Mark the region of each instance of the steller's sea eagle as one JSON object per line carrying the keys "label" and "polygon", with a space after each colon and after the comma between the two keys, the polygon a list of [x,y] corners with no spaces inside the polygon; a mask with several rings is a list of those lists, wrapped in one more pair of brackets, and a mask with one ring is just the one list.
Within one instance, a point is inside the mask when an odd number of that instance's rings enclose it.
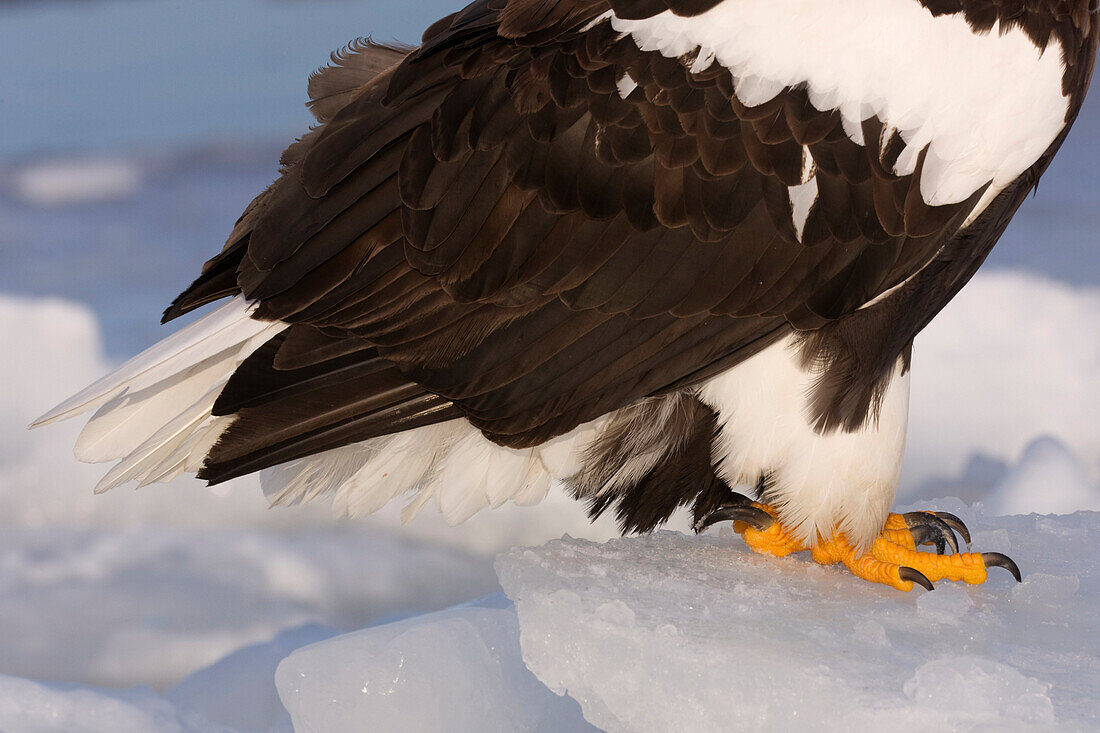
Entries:
{"label": "steller's sea eagle", "polygon": [[223,297],[230,302],[166,339],[40,419],[41,424],[98,408],[76,443],[79,459],[117,462],[97,488],[162,481],[189,470],[214,483],[260,470],[271,500],[289,504],[327,493],[349,515],[370,512],[409,491],[408,517],[432,499],[453,524],[488,506],[537,503],[559,479],[597,515],[613,509],[624,531],[648,532],[686,506],[700,529],[729,519],[752,549],[779,555],[807,549],[818,563],[842,563],[859,577],[905,590],[941,579],[984,582],[988,565],[1020,572],[1004,554],[958,552],[954,531],[969,539],[961,521],[942,513],[891,514],[906,431],[912,340],[972,277],[1059,148],[1082,105],[1100,39],[1097,0],[478,0],[431,26],[416,49],[354,41],[309,80],[310,106],[319,124],[284,152],[280,177],[247,208],[222,249],[165,312],[166,321]]}

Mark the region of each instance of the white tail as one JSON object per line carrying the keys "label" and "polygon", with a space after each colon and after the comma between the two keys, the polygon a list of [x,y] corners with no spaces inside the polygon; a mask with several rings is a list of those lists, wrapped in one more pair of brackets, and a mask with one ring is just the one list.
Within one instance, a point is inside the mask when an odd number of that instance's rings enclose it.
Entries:
{"label": "white tail", "polygon": [[134,480],[141,485],[168,480],[185,471],[197,471],[206,455],[230,420],[210,416],[216,397],[237,366],[258,347],[287,326],[283,323],[259,321],[251,318],[252,306],[239,296],[217,310],[159,342],[35,421],[32,428],[73,417],[98,408],[79,436],[75,450],[78,459],[92,463],[120,460],[95,488],[98,493]]}

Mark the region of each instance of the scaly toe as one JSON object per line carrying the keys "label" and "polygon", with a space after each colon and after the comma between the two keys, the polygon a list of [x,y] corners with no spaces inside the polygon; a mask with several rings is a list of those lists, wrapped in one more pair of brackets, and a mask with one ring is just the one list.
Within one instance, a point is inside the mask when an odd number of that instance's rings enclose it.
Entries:
{"label": "scaly toe", "polygon": [[762,531],[750,526],[735,524],[735,530],[741,534],[746,544],[754,551],[761,554],[768,554],[778,557],[782,557],[807,549],[803,541],[793,536],[776,520],[772,524]]}
{"label": "scaly toe", "polygon": [[[843,535],[839,533],[829,540],[821,540],[810,549],[814,560],[821,564],[843,563],[853,575],[869,582],[883,584],[905,592],[910,591],[916,583],[928,589],[932,589],[932,584],[920,571],[877,557],[872,553],[858,554]],[[902,548],[895,546],[900,552]]]}
{"label": "scaly toe", "polygon": [[912,568],[920,572],[930,581],[948,580],[965,582],[972,585],[983,584],[987,579],[987,568],[997,566],[1006,568],[1016,577],[1019,570],[1011,559],[999,553],[960,553],[949,555],[940,555],[905,548],[879,537],[872,546],[871,555],[882,561]]}

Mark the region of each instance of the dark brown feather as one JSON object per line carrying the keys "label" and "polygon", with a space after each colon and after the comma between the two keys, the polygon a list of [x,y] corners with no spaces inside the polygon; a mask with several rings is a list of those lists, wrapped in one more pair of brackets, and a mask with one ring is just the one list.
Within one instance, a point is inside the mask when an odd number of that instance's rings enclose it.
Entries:
{"label": "dark brown feather", "polygon": [[[992,242],[956,230],[977,198],[948,207],[928,207],[919,196],[920,168],[908,177],[893,172],[903,142],[896,134],[883,139],[881,121],[867,120],[865,147],[848,139],[836,110],[816,111],[803,88],[789,88],[764,104],[748,108],[736,99],[733,76],[718,65],[692,73],[693,52],[678,60],[640,49],[605,23],[589,24],[610,9],[623,18],[706,12],[718,0],[479,0],[429,28],[422,45],[381,74],[356,54],[316,78],[314,107],[324,125],[292,147],[283,176],[242,216],[225,249],[168,312],[171,316],[235,289],[260,301],[257,315],[300,324],[247,360],[218,403],[238,416],[209,457],[204,475],[217,480],[370,437],[463,416],[503,446],[532,446],[611,411],[690,386],[738,363],[797,327],[817,329],[804,344],[807,365],[823,375],[813,398],[817,429],[853,428],[874,413],[876,395],[915,334],[967,278]],[[669,462],[615,498],[629,528],[648,529],[683,502],[710,506],[725,496],[708,463],[714,418],[695,404],[689,439]],[[1083,88],[1096,46],[1070,31],[1084,21],[1068,10],[1039,26],[1066,42],[1068,87]],[[957,0],[972,25],[1031,22],[1034,0],[993,5]],[[789,187],[804,183],[804,146],[808,146],[819,189],[800,236],[793,226]],[[1020,201],[999,200],[992,239]],[[859,308],[899,282],[907,284],[881,305]],[[640,87],[623,99],[618,84],[628,74]],[[949,0],[922,0],[935,13]]]}
{"label": "dark brown feather", "polygon": [[369,38],[361,38],[352,41],[343,48],[331,53],[330,66],[320,68],[310,75],[308,84],[309,108],[319,122],[324,123],[349,104],[364,87],[382,72],[398,64],[414,48],[395,44],[380,44]]}

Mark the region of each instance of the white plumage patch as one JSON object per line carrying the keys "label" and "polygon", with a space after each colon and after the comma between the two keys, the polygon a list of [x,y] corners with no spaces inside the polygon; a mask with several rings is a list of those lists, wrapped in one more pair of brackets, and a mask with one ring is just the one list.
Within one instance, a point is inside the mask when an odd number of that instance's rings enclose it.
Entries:
{"label": "white plumage patch", "polygon": [[628,74],[625,75],[617,81],[617,90],[621,98],[625,99],[638,88],[638,83]]}
{"label": "white plumage patch", "polygon": [[676,58],[698,50],[695,70],[715,59],[734,74],[736,95],[744,105],[753,106],[767,102],[787,87],[805,84],[812,104],[819,110],[840,109],[846,134],[863,145],[862,121],[876,115],[888,129],[897,129],[906,145],[896,165],[897,174],[912,174],[921,150],[930,145],[921,180],[921,196],[928,205],[957,204],[991,181],[979,209],[1037,160],[1063,128],[1069,100],[1062,95],[1062,49],[1054,39],[1043,54],[1019,28],[975,34],[960,14],[935,17],[914,0],[728,0],[695,17],[679,17],[668,11],[644,20],[626,20],[607,15],[615,30],[630,34],[640,49]]}
{"label": "white plumage patch", "polygon": [[755,484],[760,475],[769,476],[773,495],[783,524],[805,540],[830,535],[837,529],[844,531],[852,542],[867,544],[880,532],[895,494],[905,442],[909,394],[909,375],[900,375],[900,363],[883,400],[879,416],[857,431],[817,434],[807,416],[806,398],[817,376],[801,369],[796,343],[789,337],[704,384],[699,397],[719,413],[720,434],[715,454],[720,476],[731,485]]}
{"label": "white plumage patch", "polygon": [[239,297],[158,343],[38,419],[32,427],[67,419],[98,408],[79,436],[74,453],[80,460],[92,463],[119,461],[97,485],[97,494],[130,481],[141,485],[166,481],[186,471],[198,471],[205,456],[232,418],[213,418],[211,413],[215,400],[231,374],[246,357],[287,325],[251,319],[252,306]]}
{"label": "white plumage patch", "polygon": [[536,448],[517,450],[496,446],[465,420],[455,420],[366,441],[304,458],[261,471],[261,485],[272,504],[295,504],[325,494],[333,494],[334,511],[339,515],[359,516],[375,512],[403,493],[412,495],[402,514],[403,521],[410,521],[432,501],[450,524],[459,524],[485,508],[497,508],[509,500],[522,507],[537,504],[547,495],[553,479],[565,477],[560,471],[576,464],[586,436],[592,434],[592,429],[584,427]]}
{"label": "white plumage patch", "polygon": [[816,170],[810,150],[804,147],[803,152],[803,168],[800,185],[788,187],[788,193],[792,208],[792,218],[797,238],[801,241],[810,212],[818,197],[819,192],[816,177]]}

